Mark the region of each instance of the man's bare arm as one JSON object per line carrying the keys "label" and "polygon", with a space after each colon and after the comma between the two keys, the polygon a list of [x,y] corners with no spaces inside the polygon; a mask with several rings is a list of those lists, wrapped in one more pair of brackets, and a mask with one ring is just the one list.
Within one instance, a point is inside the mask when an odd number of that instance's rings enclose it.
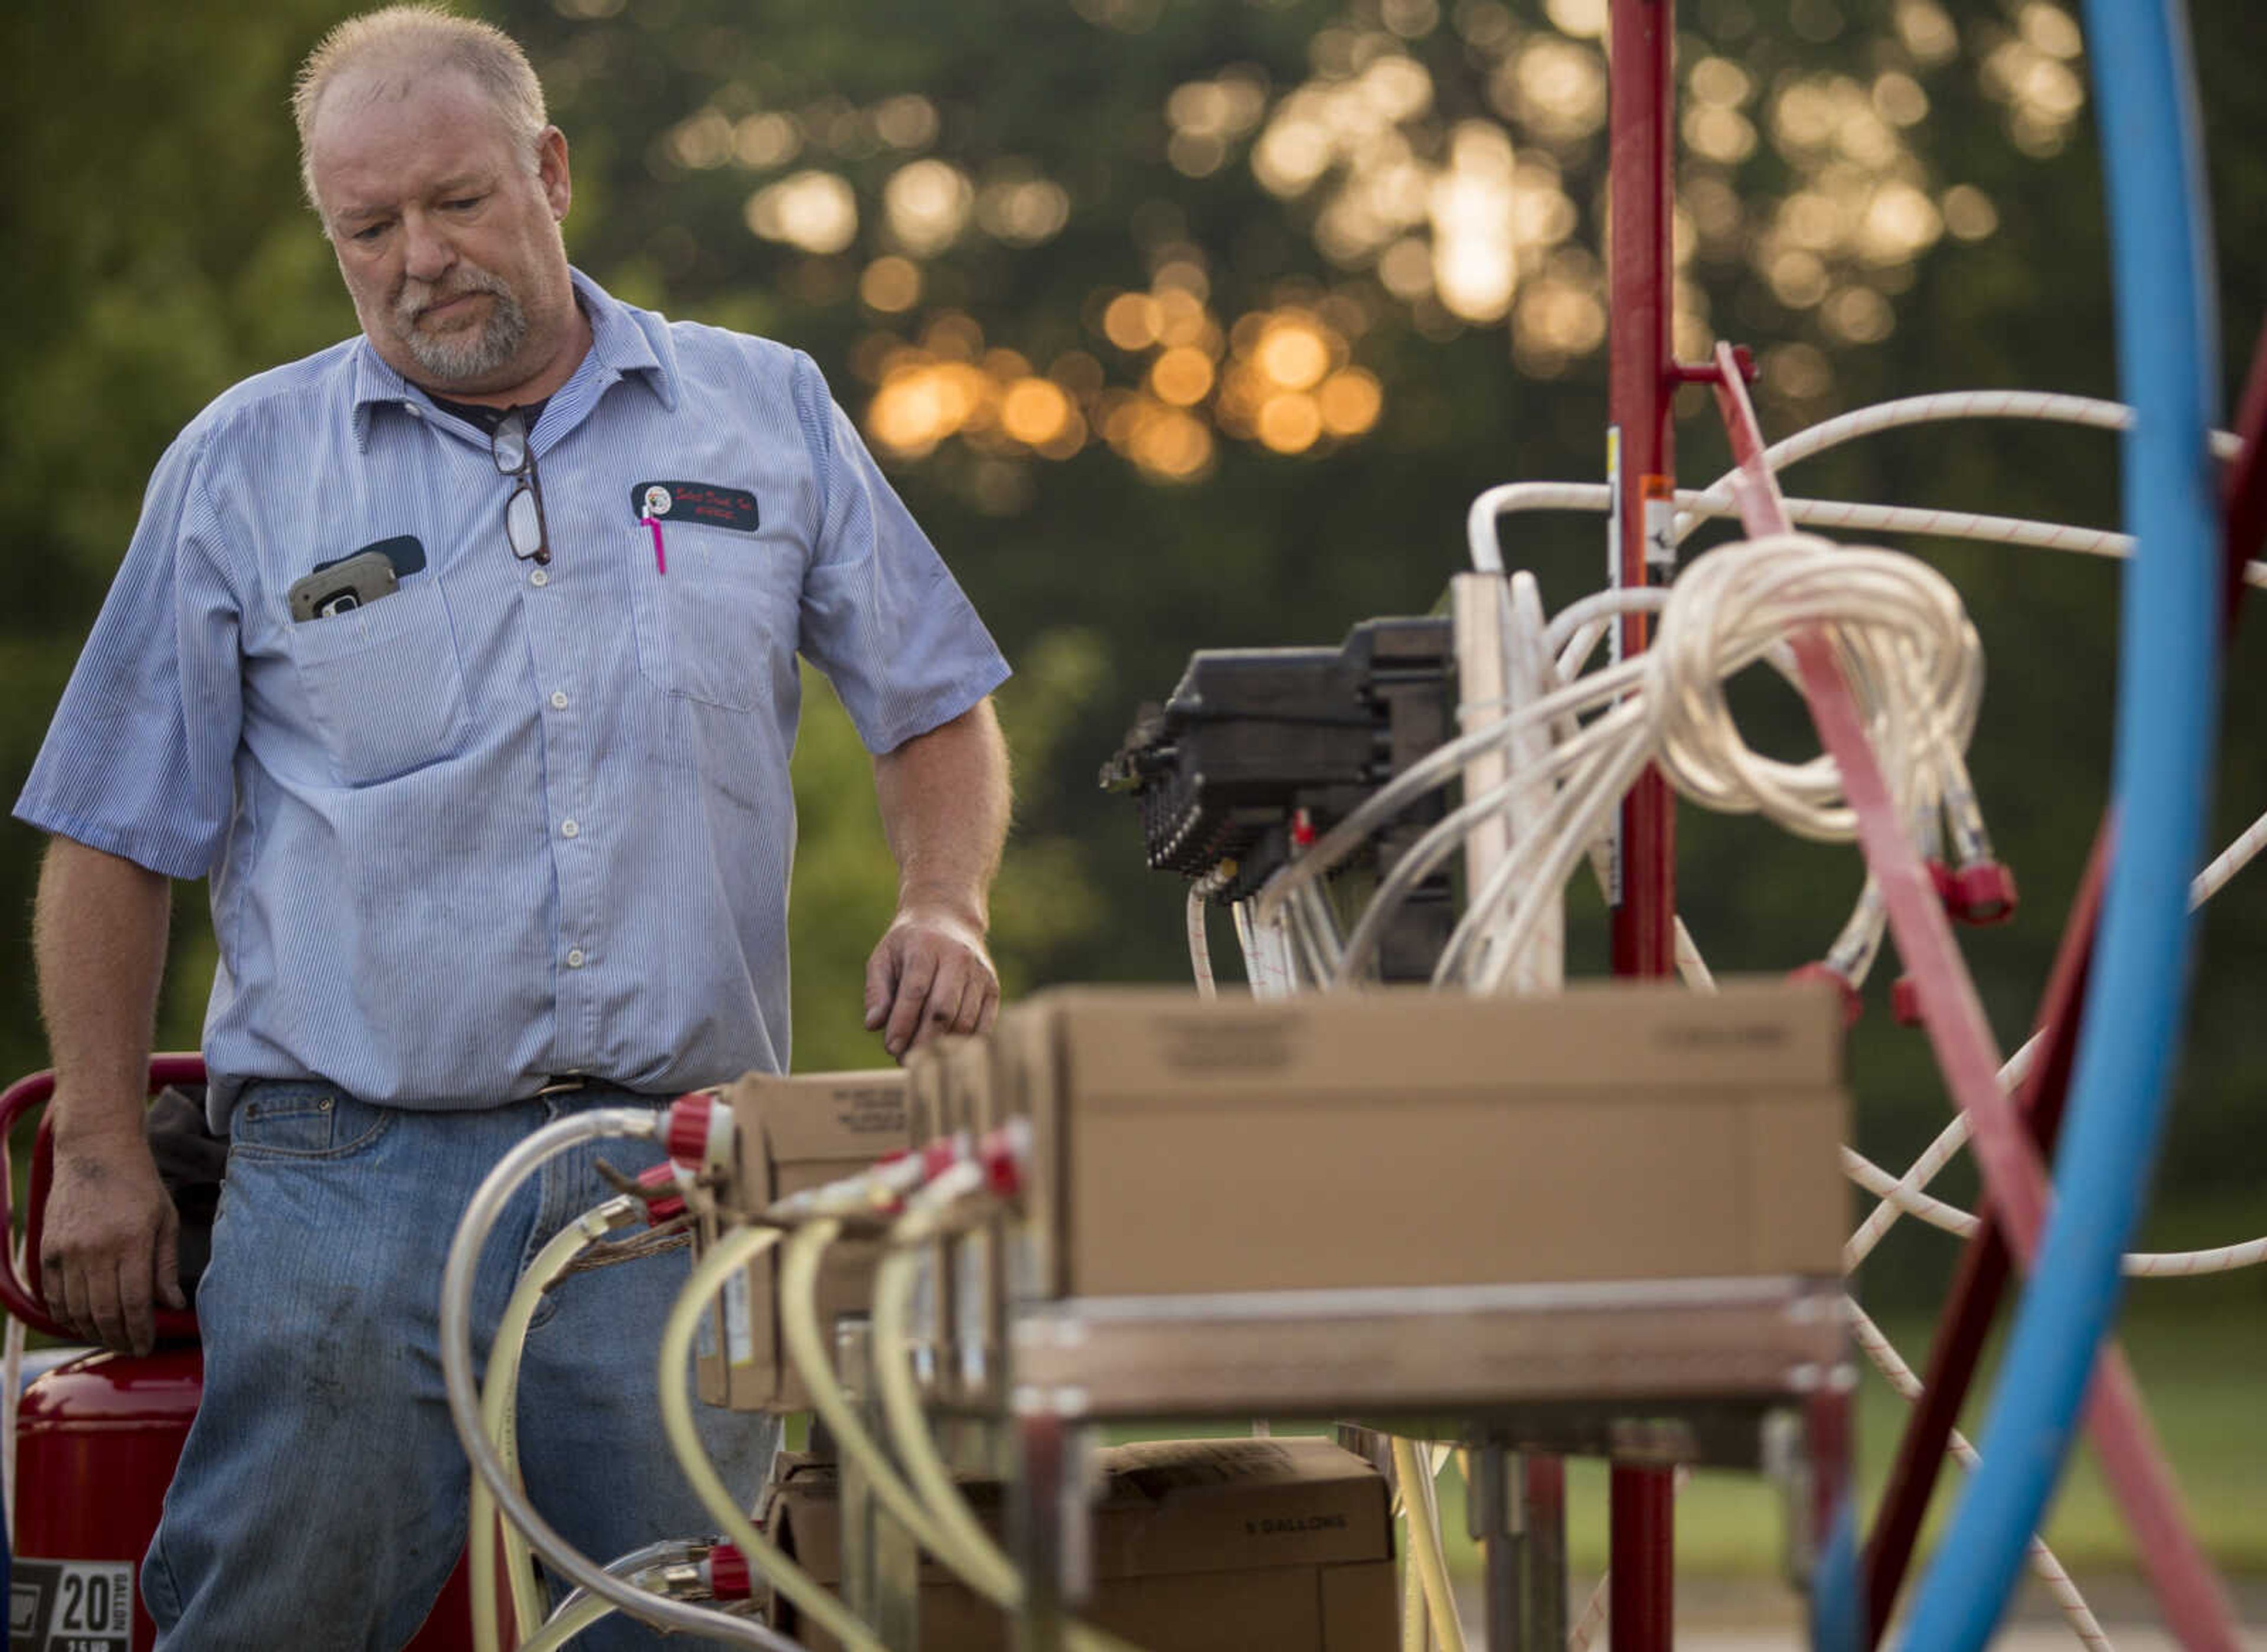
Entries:
{"label": "man's bare arm", "polygon": [[40,998],[57,1083],[49,1108],[55,1163],[38,1267],[48,1309],[77,1333],[122,1352],[146,1352],[154,1343],[153,1294],[175,1308],[185,1305],[177,1284],[176,1215],[158,1178],[144,1134],[148,1060],[170,919],[168,879],[134,863],[59,836],[52,840],[43,863],[35,909],[34,942]]}
{"label": "man's bare arm", "polygon": [[997,978],[985,948],[990,885],[999,865],[1010,812],[1008,756],[989,699],[970,711],[875,760],[877,791],[885,833],[901,873],[897,916],[868,962],[865,1025],[883,1030],[885,1046],[895,1058],[939,1032],[975,1032],[990,1025],[1000,999]]}

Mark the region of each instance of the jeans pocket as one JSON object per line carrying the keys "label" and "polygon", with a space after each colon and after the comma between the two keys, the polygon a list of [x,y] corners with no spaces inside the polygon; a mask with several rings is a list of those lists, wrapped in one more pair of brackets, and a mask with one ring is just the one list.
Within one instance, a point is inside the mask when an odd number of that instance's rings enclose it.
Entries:
{"label": "jeans pocket", "polygon": [[256,1158],[332,1160],[355,1156],[375,1145],[393,1127],[394,1112],[358,1100],[331,1087],[311,1084],[260,1084],[237,1107],[231,1120],[231,1154]]}

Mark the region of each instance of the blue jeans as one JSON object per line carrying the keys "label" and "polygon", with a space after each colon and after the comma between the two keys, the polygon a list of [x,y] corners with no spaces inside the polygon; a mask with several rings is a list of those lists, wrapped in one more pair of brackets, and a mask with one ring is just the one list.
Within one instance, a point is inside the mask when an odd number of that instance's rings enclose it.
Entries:
{"label": "blue jeans", "polygon": [[[459,1216],[479,1183],[503,1154],[551,1120],[594,1106],[637,1105],[642,1099],[604,1086],[477,1112],[429,1112],[373,1106],[319,1082],[249,1085],[236,1110],[220,1213],[197,1303],[204,1342],[204,1390],[141,1581],[166,1652],[394,1652],[415,1633],[466,1542],[470,1469],[449,1417],[438,1353],[437,1309],[444,1265]],[[569,1276],[550,1294],[530,1327],[519,1385],[519,1456],[531,1501],[558,1532],[601,1565],[648,1542],[709,1533],[714,1526],[683,1479],[659,1428],[654,1373],[663,1320],[690,1269],[684,1250]],[[593,1169],[598,1158],[632,1174],[661,1156],[655,1143],[613,1139],[586,1142],[551,1160],[508,1204],[482,1258],[473,1293],[475,1369],[484,1368],[494,1328],[521,1270],[549,1238],[612,1193]],[[698,1408],[713,1457],[745,1507],[759,1489],[776,1442],[775,1420]],[[623,1648],[660,1646],[663,1639],[616,1613],[576,1641],[579,1647]]]}

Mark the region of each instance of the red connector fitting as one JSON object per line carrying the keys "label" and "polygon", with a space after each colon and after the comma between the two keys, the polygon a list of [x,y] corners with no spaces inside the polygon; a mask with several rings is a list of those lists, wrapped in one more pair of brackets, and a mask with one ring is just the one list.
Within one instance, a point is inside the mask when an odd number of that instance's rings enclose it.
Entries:
{"label": "red connector fitting", "polygon": [[1910,975],[1900,975],[1892,984],[1890,1002],[1894,1018],[1899,1025],[1911,1027],[1923,1025],[1924,1020],[1917,980]]}
{"label": "red connector fitting", "polygon": [[719,1543],[713,1547],[702,1569],[712,1598],[720,1601],[737,1601],[750,1598],[753,1589],[752,1572],[747,1558],[736,1546],[729,1543]]}
{"label": "red connector fitting", "polygon": [[1965,923],[1979,927],[2004,923],[2014,915],[2017,904],[2016,885],[2010,869],[1997,861],[1983,861],[1961,867],[1953,877],[1953,893],[1947,905],[1953,916]]}
{"label": "red connector fitting", "polygon": [[1024,1161],[1029,1143],[1029,1127],[1020,1120],[989,1131],[977,1144],[977,1156],[985,1171],[987,1190],[1000,1200],[1012,1200],[1021,1193]]}
{"label": "red connector fitting", "polygon": [[960,1161],[966,1155],[967,1144],[965,1136],[957,1133],[950,1136],[939,1138],[928,1143],[921,1149],[921,1179],[923,1184],[929,1182]]}
{"label": "red connector fitting", "polygon": [[674,1164],[666,1163],[650,1166],[640,1172],[636,1179],[641,1187],[652,1191],[656,1196],[649,1198],[644,1208],[649,1226],[658,1226],[684,1215],[687,1208],[683,1191],[682,1174]]}
{"label": "red connector fitting", "polygon": [[663,1137],[670,1159],[695,1171],[727,1169],[730,1157],[733,1120],[730,1109],[717,1098],[705,1092],[694,1092],[678,1098],[671,1106]]}
{"label": "red connector fitting", "polygon": [[1790,981],[1818,980],[1830,983],[1836,989],[1841,999],[1845,1028],[1854,1026],[1861,1017],[1863,1006],[1857,987],[1841,972],[1823,961],[1814,961],[1791,971],[1787,978]]}

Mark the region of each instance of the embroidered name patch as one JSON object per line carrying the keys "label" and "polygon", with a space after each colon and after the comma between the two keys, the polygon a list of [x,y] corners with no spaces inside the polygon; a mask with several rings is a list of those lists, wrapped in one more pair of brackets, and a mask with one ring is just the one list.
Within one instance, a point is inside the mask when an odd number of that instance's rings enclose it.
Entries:
{"label": "embroidered name patch", "polygon": [[639,520],[649,518],[665,523],[688,522],[749,532],[757,531],[759,522],[757,497],[747,490],[695,481],[662,481],[636,483],[631,492],[632,515]]}

